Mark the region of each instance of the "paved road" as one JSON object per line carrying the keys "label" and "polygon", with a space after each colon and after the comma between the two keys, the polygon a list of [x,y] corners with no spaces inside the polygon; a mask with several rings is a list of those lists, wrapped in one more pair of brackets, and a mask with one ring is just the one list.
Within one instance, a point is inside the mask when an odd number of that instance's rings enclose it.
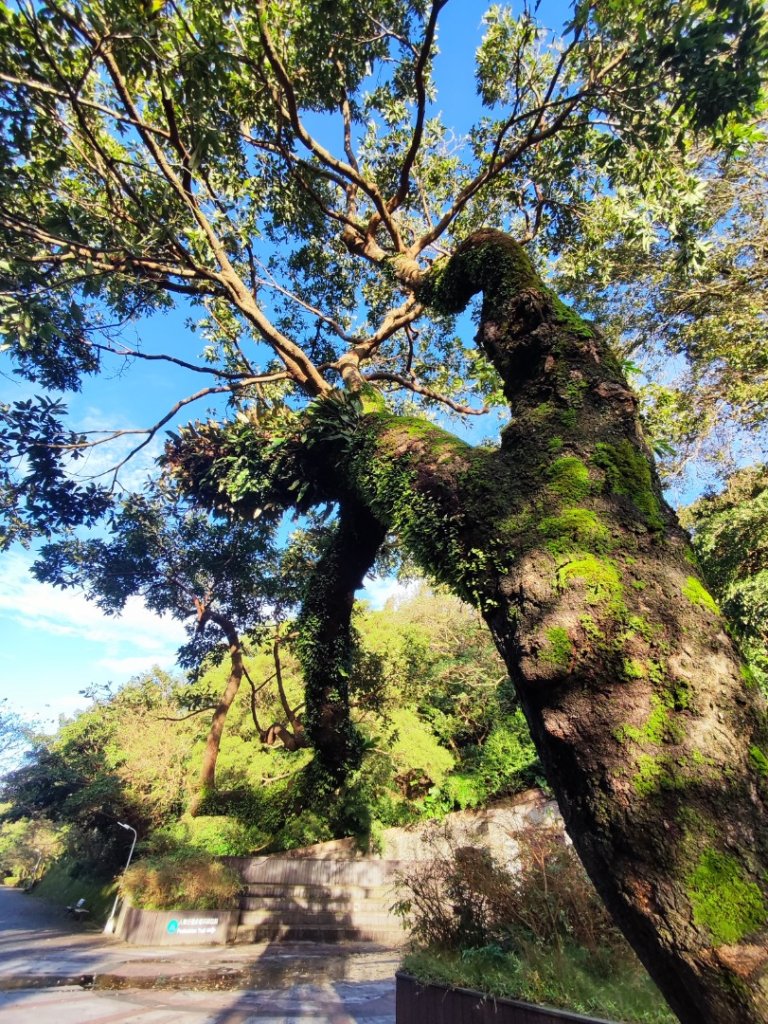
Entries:
{"label": "paved road", "polygon": [[165,947],[138,947],[84,928],[37,899],[0,887],[0,1022],[6,1024],[116,1024],[135,1020],[141,1024],[247,1024],[302,1024],[310,1021],[333,1024],[394,1024],[394,975],[399,953],[363,944],[339,946],[302,943],[172,949]]}

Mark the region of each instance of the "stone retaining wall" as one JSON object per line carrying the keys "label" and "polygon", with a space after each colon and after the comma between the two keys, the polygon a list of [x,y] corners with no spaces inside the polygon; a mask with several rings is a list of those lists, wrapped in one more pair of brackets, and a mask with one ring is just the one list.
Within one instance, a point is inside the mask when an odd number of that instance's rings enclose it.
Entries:
{"label": "stone retaining wall", "polygon": [[238,911],[185,912],[150,912],[124,906],[118,919],[116,932],[127,941],[140,944],[185,945],[213,943],[295,940],[337,941],[344,940],[370,941],[393,946],[407,940],[400,920],[390,911],[397,898],[397,876],[406,874],[414,862],[425,862],[460,846],[488,847],[497,859],[513,869],[520,855],[514,835],[523,829],[540,826],[563,827],[555,805],[540,790],[530,790],[483,811],[451,813],[442,822],[428,822],[408,828],[393,828],[383,831],[381,855],[361,854],[352,839],[337,840],[268,856],[223,858],[242,876],[245,891]]}

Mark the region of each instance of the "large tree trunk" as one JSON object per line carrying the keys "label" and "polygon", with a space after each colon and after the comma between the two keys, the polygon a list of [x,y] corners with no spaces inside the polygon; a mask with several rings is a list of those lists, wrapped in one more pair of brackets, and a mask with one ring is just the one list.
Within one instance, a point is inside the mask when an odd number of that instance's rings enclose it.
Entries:
{"label": "large tree trunk", "polygon": [[[340,778],[358,751],[348,720],[349,618],[353,596],[386,530],[394,531],[425,570],[481,609],[516,685],[534,740],[577,850],[608,907],[683,1024],[764,1024],[768,1019],[768,834],[766,830],[768,727],[764,702],[740,663],[717,607],[697,576],[689,543],[663,498],[624,375],[597,333],[547,292],[520,247],[497,231],[480,231],[426,276],[405,258],[393,262],[393,271],[435,309],[459,311],[478,290],[484,295],[477,341],[499,371],[513,415],[497,450],[472,448],[436,426],[388,414],[380,397],[364,392],[351,398],[358,412],[338,398],[307,419],[293,445],[284,446],[285,478],[302,473],[316,488],[315,502],[340,501],[341,521],[306,597],[301,623],[309,731],[331,772]],[[194,473],[234,445],[242,458],[245,438],[224,431],[175,456],[175,471],[205,500]],[[263,505],[261,438],[252,436],[255,491],[237,506]]]}
{"label": "large tree trunk", "polygon": [[514,680],[537,747],[574,844],[599,892],[681,1021],[687,1024],[749,1024],[768,1020],[765,978],[768,858],[766,835],[765,707],[739,662],[717,607],[696,575],[687,539],[664,501],[639,424],[635,399],[599,335],[546,291],[519,246],[496,232],[475,234],[447,264],[437,265],[419,295],[438,308],[459,310],[478,289],[484,293],[478,342],[498,368],[514,415],[497,451],[473,449],[430,424],[393,417],[380,408],[365,415],[346,467],[348,481],[382,524],[395,529],[426,570],[480,607]]}

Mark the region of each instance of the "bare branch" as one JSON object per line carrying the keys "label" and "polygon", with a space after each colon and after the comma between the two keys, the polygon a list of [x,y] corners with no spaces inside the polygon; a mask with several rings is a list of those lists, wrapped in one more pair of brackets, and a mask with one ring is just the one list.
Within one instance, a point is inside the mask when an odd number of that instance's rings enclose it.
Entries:
{"label": "bare branch", "polygon": [[285,101],[273,90],[273,97],[292,127],[298,138],[325,166],[331,169],[347,181],[355,185],[370,198],[397,251],[401,252],[404,248],[397,226],[392,219],[378,187],[363,176],[350,163],[337,159],[316,139],[309,133],[300,117],[298,104],[290,77],[278,54],[267,25],[263,0],[258,0],[257,5],[259,32],[265,55],[274,74]]}
{"label": "bare branch", "polygon": [[179,722],[187,720],[202,713],[217,709],[217,705],[212,704],[202,706],[186,715],[178,717],[170,716],[156,716],[155,720],[160,721],[166,721]]}
{"label": "bare branch", "polygon": [[127,358],[135,358],[147,361],[158,361],[167,362],[184,368],[191,371],[242,384],[243,379],[248,378],[250,382],[254,380],[253,376],[246,373],[233,373],[217,369],[213,367],[203,367],[176,357],[164,354],[148,353],[122,346],[111,346],[93,342],[92,347],[100,351],[108,352],[115,355]]}

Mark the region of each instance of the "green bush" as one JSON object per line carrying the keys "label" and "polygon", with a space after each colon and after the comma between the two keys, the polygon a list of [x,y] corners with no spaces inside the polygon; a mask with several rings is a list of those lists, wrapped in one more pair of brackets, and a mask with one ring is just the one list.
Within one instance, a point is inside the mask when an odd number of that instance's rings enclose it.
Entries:
{"label": "green bush", "polygon": [[651,980],[638,963],[635,967],[623,966],[621,970],[596,970],[593,956],[571,944],[555,949],[529,944],[515,951],[506,950],[497,945],[471,950],[416,950],[405,957],[402,968],[423,982],[474,989],[491,997],[520,999],[533,1003],[565,1008],[573,1012],[597,1015],[634,1024],[677,1024],[677,1019],[665,1005]]}
{"label": "green bush", "polygon": [[327,841],[333,839],[334,835],[327,818],[311,810],[307,809],[287,820],[284,825],[276,834],[271,845],[273,850],[288,850]]}
{"label": "green bush", "polygon": [[195,851],[213,856],[249,856],[261,851],[270,837],[257,826],[250,826],[235,817],[206,815],[194,817],[188,815],[154,832],[147,847],[153,854],[161,854],[188,851]]}
{"label": "green bush", "polygon": [[147,858],[131,866],[122,877],[119,887],[120,895],[136,908],[151,910],[198,910],[227,909],[233,906],[242,886],[242,881],[235,871],[223,863],[200,853]]}

